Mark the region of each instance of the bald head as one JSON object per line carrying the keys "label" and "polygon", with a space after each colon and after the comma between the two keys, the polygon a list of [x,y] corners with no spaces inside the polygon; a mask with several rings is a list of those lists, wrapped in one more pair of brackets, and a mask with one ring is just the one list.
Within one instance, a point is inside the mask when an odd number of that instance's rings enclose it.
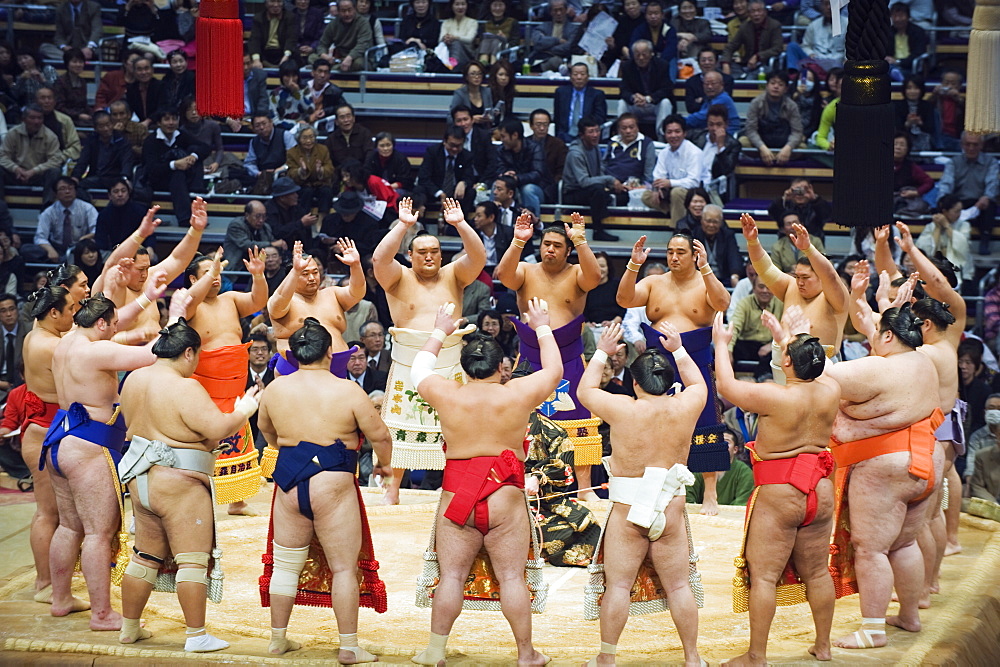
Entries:
{"label": "bald head", "polygon": [[703,74],[703,85],[705,94],[709,98],[714,98],[723,92],[723,77],[721,73],[717,71],[711,71]]}

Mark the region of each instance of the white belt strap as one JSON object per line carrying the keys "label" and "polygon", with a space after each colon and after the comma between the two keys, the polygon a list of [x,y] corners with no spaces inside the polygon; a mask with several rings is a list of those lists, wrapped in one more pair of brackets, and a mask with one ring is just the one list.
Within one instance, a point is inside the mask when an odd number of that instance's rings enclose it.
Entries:
{"label": "white belt strap", "polygon": [[609,499],[613,502],[630,505],[627,520],[641,527],[648,529],[648,538],[654,542],[662,533],[665,526],[664,510],[673,498],[686,493],[686,487],[694,482],[694,477],[684,464],[676,464],[669,469],[646,466],[643,477],[617,477],[610,474],[610,457],[604,457],[604,462],[609,474]]}

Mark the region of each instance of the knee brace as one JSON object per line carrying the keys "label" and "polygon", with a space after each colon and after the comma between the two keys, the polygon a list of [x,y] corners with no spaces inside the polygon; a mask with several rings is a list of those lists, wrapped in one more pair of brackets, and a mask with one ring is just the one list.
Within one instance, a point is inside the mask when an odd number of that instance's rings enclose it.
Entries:
{"label": "knee brace", "polygon": [[179,566],[183,564],[195,565],[197,567],[189,568],[179,568],[176,575],[176,583],[186,582],[199,583],[208,586],[208,581],[207,570],[209,558],[208,552],[188,552],[186,553],[179,553],[174,555],[174,561]]}
{"label": "knee brace", "polygon": [[154,586],[159,572],[159,565],[152,566],[138,562],[132,558],[128,564],[125,570],[124,574],[144,581]]}
{"label": "knee brace", "polygon": [[280,595],[295,598],[299,576],[307,559],[309,547],[293,548],[284,547],[274,542],[273,547],[273,569],[269,589],[270,595]]}

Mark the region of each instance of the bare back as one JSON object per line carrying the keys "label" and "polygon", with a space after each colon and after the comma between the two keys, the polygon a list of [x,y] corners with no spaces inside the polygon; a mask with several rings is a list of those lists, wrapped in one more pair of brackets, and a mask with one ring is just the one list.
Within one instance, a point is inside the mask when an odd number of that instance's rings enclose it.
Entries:
{"label": "bare back", "polygon": [[[434,403],[439,414],[443,437],[447,444],[446,459],[465,459],[483,456],[497,456],[507,449],[513,450],[520,461],[525,459],[524,442],[527,425],[531,411],[537,406],[529,404],[520,382],[531,377],[512,379],[505,386],[495,382],[471,380],[464,386],[450,380],[447,395]],[[484,405],[489,407],[488,424],[483,421]],[[440,387],[436,393],[442,393]]]}
{"label": "bare back", "polygon": [[918,352],[926,355],[932,362],[937,372],[939,383],[938,393],[939,401],[939,406],[945,415],[951,412],[954,407],[958,393],[959,386],[958,363],[957,349],[946,339],[942,339],[933,343],[926,343],[918,348]]}
{"label": "bare back", "polygon": [[764,460],[790,458],[802,453],[818,453],[828,447],[833,426],[839,410],[841,391],[837,382],[823,376],[809,382],[791,382],[785,386],[774,384],[767,385],[768,412],[759,412],[758,433],[755,446],[756,453]]}
{"label": "bare back", "polygon": [[547,302],[552,329],[556,329],[570,322],[584,312],[587,292],[579,287],[580,269],[579,265],[567,264],[557,272],[547,271],[542,264],[534,264],[522,263],[524,280],[517,292],[517,302],[520,313],[527,313],[527,301],[537,296]]}
{"label": "bare back", "polygon": [[370,440],[379,440],[387,435],[387,430],[369,398],[355,382],[335,377],[325,370],[300,370],[290,375],[278,377],[268,386],[262,395],[259,420],[262,431],[277,432],[277,445],[281,447],[296,446],[301,440],[323,446],[330,445],[338,439],[349,449],[357,449],[359,445],[358,430],[362,431]]}
{"label": "bare back", "polygon": [[234,297],[237,293],[229,292],[217,296],[213,298],[206,298],[197,308],[193,317],[187,323],[196,330],[201,338],[201,348],[207,350],[213,350],[223,347],[242,344],[242,329],[240,325],[240,315]]}
{"label": "bare back", "polygon": [[314,317],[331,333],[333,352],[341,352],[348,349],[343,335],[346,329],[346,317],[338,296],[338,290],[347,288],[330,287],[319,290],[312,298],[296,293],[292,296],[287,313],[282,318],[272,318],[279,353],[289,349],[288,338],[301,327],[306,317]]}
{"label": "bare back", "polygon": [[708,292],[700,273],[694,272],[689,280],[678,280],[671,271],[665,274],[645,277],[641,282],[648,285],[649,297],[646,306],[646,314],[654,327],[664,321],[669,321],[680,333],[712,325],[715,311],[708,302]]}
{"label": "bare back", "polygon": [[182,377],[157,364],[131,372],[123,386],[120,401],[128,429],[127,437],[131,439],[135,435],[152,440],[159,440],[173,447],[211,451],[218,446],[218,439],[208,439],[185,421],[184,415],[203,410],[212,401],[207,392],[197,380]]}
{"label": "bare back", "polygon": [[66,409],[75,401],[85,406],[93,419],[103,421],[109,420],[113,413],[113,404],[118,401],[117,373],[113,370],[96,370],[91,362],[94,354],[111,346],[121,347],[107,340],[89,341],[78,329],[67,333],[55,348],[52,358],[52,373],[61,408]]}
{"label": "bare back", "polygon": [[872,356],[833,365],[827,371],[842,387],[840,410],[834,423],[833,435],[843,443],[884,434],[905,428],[929,416],[939,404],[938,391],[927,391],[928,387],[937,386],[938,380],[934,365],[926,355],[914,350],[884,357]]}
{"label": "bare back", "polygon": [[24,377],[28,390],[35,394],[43,401],[47,403],[58,403],[56,383],[53,373],[53,355],[61,337],[40,327],[36,326],[25,336],[23,344]]}
{"label": "bare back", "polygon": [[791,306],[801,306],[804,316],[811,322],[810,333],[818,338],[822,345],[833,346],[836,351],[840,349],[844,330],[849,314],[846,309],[839,313],[834,310],[822,292],[811,299],[807,299],[800,294],[794,281],[788,281],[788,286],[783,295],[773,294],[784,303],[784,313],[788,312]]}
{"label": "bare back", "polygon": [[390,289],[386,289],[387,302],[393,322],[395,326],[422,331],[433,331],[438,306],[442,303],[450,302],[461,306],[464,290],[456,275],[454,264],[449,264],[442,267],[433,278],[421,278],[411,268],[403,267],[399,279]]}
{"label": "bare back", "polygon": [[608,407],[599,416],[610,425],[613,439],[613,451],[611,459],[611,473],[616,476],[641,477],[646,466],[669,468],[677,463],[686,463],[692,436],[701,409],[684,398],[683,392],[677,396],[655,396],[647,394],[637,399],[626,396],[614,396]]}

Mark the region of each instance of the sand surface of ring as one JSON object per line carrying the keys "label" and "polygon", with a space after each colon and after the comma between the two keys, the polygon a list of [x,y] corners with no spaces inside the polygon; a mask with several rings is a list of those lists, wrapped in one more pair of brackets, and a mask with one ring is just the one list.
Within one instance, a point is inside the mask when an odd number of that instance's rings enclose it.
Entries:
{"label": "sand surface of ring", "polygon": [[[268,609],[261,608],[257,580],[262,572],[271,490],[269,485],[251,503],[261,517],[230,517],[219,507],[219,540],[224,550],[225,594],[222,604],[208,606],[208,631],[233,643],[230,649],[201,658],[240,663],[335,661],[337,653],[337,624],[329,608],[295,607],[287,635],[305,644],[303,649],[284,658],[270,658],[266,652],[270,626]],[[414,583],[420,572],[437,501],[437,492],[403,492],[405,505],[383,508],[376,493],[364,492],[376,554],[388,593],[388,612],[380,615],[367,608],[359,612],[360,645],[381,656],[382,662],[404,663],[426,645],[431,611],[414,606]],[[153,593],[144,616],[153,638],[125,648],[117,643],[117,633],[94,633],[87,630],[88,612],[57,619],[48,616],[48,607],[30,601],[33,572],[24,572],[0,590],[0,636],[5,650],[46,650],[72,653],[116,655],[170,662],[196,657],[182,652],[184,623],[175,594]],[[889,627],[889,647],[859,652],[833,648],[834,662],[889,664],[914,660],[940,632],[960,633],[961,594],[973,594],[985,567],[993,574],[1000,563],[1000,524],[963,515],[961,538],[963,553],[944,559],[940,595],[933,596],[932,608],[921,612],[925,631],[913,634]],[[749,644],[749,616],[732,612],[731,589],[742,531],[743,508],[724,507],[716,518],[698,515],[698,506],[687,507],[705,593],[705,607],[699,614],[699,650],[713,664],[743,653]],[[579,664],[595,654],[599,646],[599,621],[583,621],[583,591],[589,576],[584,568],[545,567],[544,575],[550,586],[546,612],[532,617],[535,646],[554,659],[554,664]],[[449,665],[512,664],[516,654],[513,638],[501,612],[464,611],[454,626],[449,644]],[[619,644],[619,664],[666,664],[683,662],[683,652],[668,611],[659,614],[630,618]],[[776,663],[816,663],[807,652],[814,635],[808,605],[778,608],[772,627],[767,659]],[[857,596],[838,601],[832,637],[836,639],[860,626]],[[602,502],[590,505],[603,518],[609,504]],[[77,595],[87,596],[81,579],[76,580]],[[120,608],[120,590],[113,588],[114,607]]]}

